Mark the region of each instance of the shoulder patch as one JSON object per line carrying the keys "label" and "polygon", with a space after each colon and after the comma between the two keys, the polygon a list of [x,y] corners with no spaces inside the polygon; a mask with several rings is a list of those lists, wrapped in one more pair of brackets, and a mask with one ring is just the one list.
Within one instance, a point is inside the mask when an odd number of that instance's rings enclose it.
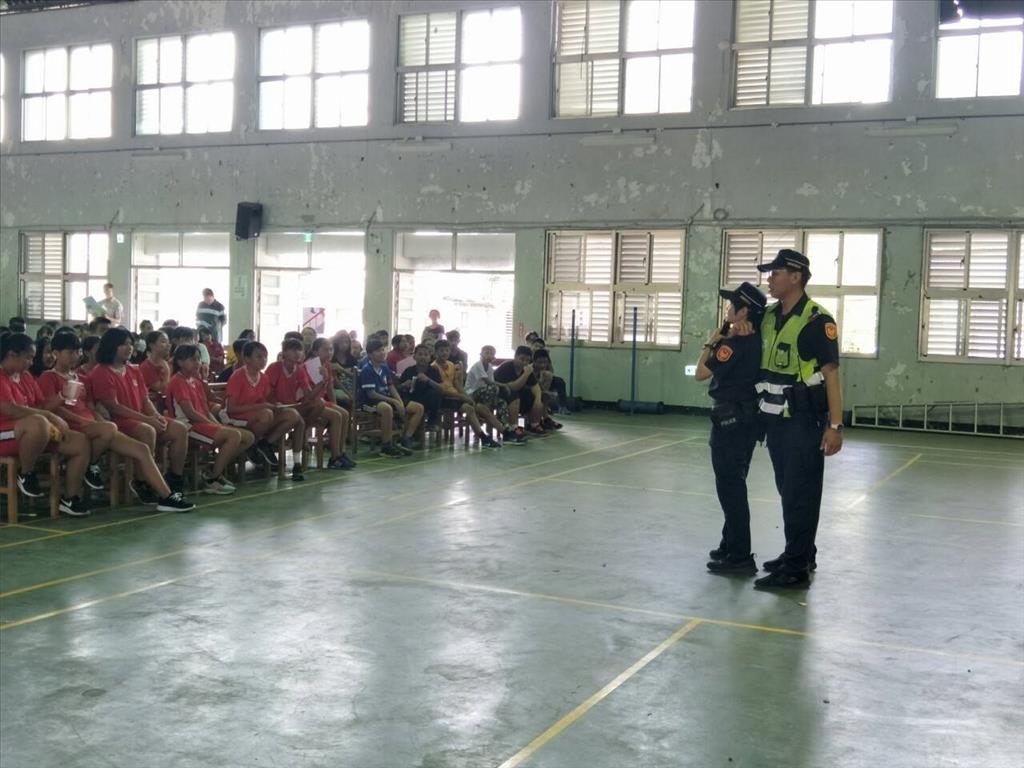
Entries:
{"label": "shoulder patch", "polygon": [[838,330],[836,324],[832,322],[827,322],[824,327],[824,331],[827,338],[834,341],[838,338]]}
{"label": "shoulder patch", "polygon": [[733,353],[732,347],[726,345],[718,346],[716,353],[716,358],[719,362],[724,363],[728,361],[732,357]]}

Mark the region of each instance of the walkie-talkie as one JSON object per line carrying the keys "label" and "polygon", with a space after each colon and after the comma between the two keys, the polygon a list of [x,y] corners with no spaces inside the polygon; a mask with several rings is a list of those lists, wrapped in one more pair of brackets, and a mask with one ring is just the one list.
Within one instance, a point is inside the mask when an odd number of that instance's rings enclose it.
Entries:
{"label": "walkie-talkie", "polygon": [[723,337],[727,336],[731,326],[731,323],[727,320],[725,320],[719,331],[719,335],[723,336]]}

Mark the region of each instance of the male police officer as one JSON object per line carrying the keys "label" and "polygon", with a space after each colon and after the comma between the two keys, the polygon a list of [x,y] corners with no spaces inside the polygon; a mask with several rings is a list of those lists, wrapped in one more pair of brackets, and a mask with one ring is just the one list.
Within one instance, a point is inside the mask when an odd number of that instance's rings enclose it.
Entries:
{"label": "male police officer", "polygon": [[766,306],[766,296],[750,283],[744,282],[735,291],[721,290],[719,295],[729,302],[726,326],[713,334],[704,348],[697,365],[696,380],[711,379],[709,394],[714,400],[710,446],[717,493],[725,518],[721,542],[711,553],[707,567],[712,573],[754,575],[758,568],[750,549],[750,514],[747,495],[746,479],[758,434],[756,384],[759,380],[762,354],[760,331],[760,322]]}
{"label": "male police officer", "polygon": [[771,273],[768,279],[769,294],[779,301],[765,313],[761,326],[763,346],[761,379],[756,387],[776,483],[782,501],[786,546],[779,558],[762,563],[769,575],[755,581],[755,588],[805,587],[809,581],[809,571],[816,568],[815,536],[818,526],[825,457],[838,453],[842,446],[842,398],[839,374],[838,328],[827,310],[807,297],[805,288],[810,275],[808,258],[795,250],[782,249],[771,263],[758,265],[759,271]]}

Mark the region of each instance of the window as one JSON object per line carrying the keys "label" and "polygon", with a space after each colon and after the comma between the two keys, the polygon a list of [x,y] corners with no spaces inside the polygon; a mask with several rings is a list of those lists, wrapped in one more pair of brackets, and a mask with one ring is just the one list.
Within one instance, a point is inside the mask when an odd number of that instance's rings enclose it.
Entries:
{"label": "window", "polygon": [[585,117],[624,114],[656,114],[690,112],[692,96],[695,3],[691,0],[628,0],[623,11],[618,0],[562,0],[558,5],[558,35],[555,55],[556,117]]}
{"label": "window", "polygon": [[788,105],[884,102],[890,100],[893,0],[738,0],[736,7],[734,78],[734,104],[738,107],[784,106]]}
{"label": "window", "polygon": [[967,98],[981,96],[1018,96],[1021,92],[1024,33],[1024,18],[998,18],[962,19],[956,22],[940,24],[938,33],[936,87],[936,98]]}
{"label": "window", "polygon": [[1008,230],[932,230],[926,236],[926,276],[923,290],[921,352],[922,359],[987,361],[1001,363],[1021,361],[1024,290],[1022,255],[1024,248],[1024,233]]}
{"label": "window", "polygon": [[202,299],[202,289],[210,288],[218,300],[227,306],[229,293],[230,234],[223,232],[150,232],[134,234],[132,256],[134,298],[132,315],[136,321],[149,320],[158,326],[167,319],[174,319],[181,325],[194,327],[196,322],[196,307]]}
{"label": "window", "polygon": [[366,20],[347,21],[262,30],[260,40],[260,96],[259,125],[261,130],[324,128],[367,125],[369,106],[368,75],[370,51],[370,27]]}
{"label": "window", "polygon": [[25,51],[24,58],[22,113],[22,137],[24,141],[59,141],[67,139],[105,138],[111,135],[111,95],[113,64],[112,46],[107,44],[89,46],[63,47]]}
{"label": "window", "polygon": [[299,330],[307,322],[315,328],[323,327],[323,334],[329,336],[340,330],[356,330],[362,333],[365,280],[364,234],[360,232],[275,232],[263,234],[259,240],[256,259],[257,273],[257,331],[272,353],[286,332]]}
{"label": "window", "polygon": [[191,134],[226,132],[232,129],[234,100],[235,42],[233,33],[224,32],[183,37],[175,36],[137,40],[136,55],[136,135],[162,134],[169,135],[180,134],[184,131]]}
{"label": "window", "polygon": [[730,230],[725,232],[722,286],[732,289],[745,280],[766,290],[767,275],[756,270],[758,264],[772,260],[781,248],[798,249],[808,257],[812,276],[808,284],[808,294],[835,316],[840,332],[840,353],[845,356],[875,357],[877,352],[880,270],[882,235],[878,230]]}
{"label": "window", "polygon": [[399,33],[398,107],[400,123],[454,121],[457,112],[461,122],[479,122],[518,119],[520,109],[521,91],[522,23],[519,7],[502,7],[494,9],[457,13],[435,13],[401,17]]}
{"label": "window", "polygon": [[577,340],[595,345],[632,344],[635,308],[637,344],[677,348],[680,344],[682,319],[682,269],[684,236],[682,230],[660,231],[629,231],[549,232],[545,300],[545,341],[566,343],[571,337],[574,310]]}
{"label": "window", "polygon": [[424,232],[406,232],[397,234],[395,258],[395,298],[394,315],[396,332],[411,334],[419,339],[428,321],[429,310],[436,309],[441,312],[441,322],[447,330],[459,329],[462,337],[461,346],[473,358],[483,345],[495,346],[498,357],[510,357],[514,352],[512,317],[514,294],[515,237],[513,233]]}
{"label": "window", "polygon": [[35,232],[21,234],[21,306],[25,317],[31,321],[56,320],[83,322],[87,320],[86,297],[100,299],[103,295],[103,285],[108,281],[108,234],[100,232]]}

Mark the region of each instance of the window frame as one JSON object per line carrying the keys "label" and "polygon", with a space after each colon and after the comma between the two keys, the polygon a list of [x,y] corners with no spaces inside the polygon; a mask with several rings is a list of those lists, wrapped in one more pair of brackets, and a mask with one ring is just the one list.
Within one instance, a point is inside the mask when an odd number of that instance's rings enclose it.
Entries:
{"label": "window frame", "polygon": [[1024,53],[1021,57],[1018,85],[1018,93],[1013,95],[982,95],[978,93],[978,72],[975,73],[975,86],[973,95],[957,96],[939,96],[938,92],[939,82],[939,45],[942,38],[975,36],[979,38],[979,57],[980,55],[980,38],[982,34],[1012,31],[1017,31],[1024,35],[1024,25],[1013,25],[997,26],[986,28],[980,26],[972,29],[951,29],[943,30],[939,13],[938,2],[934,4],[935,12],[934,25],[935,33],[932,46],[932,99],[941,102],[955,102],[959,100],[976,99],[1019,99],[1024,93]]}
{"label": "window frame", "polygon": [[[74,229],[54,228],[52,229],[25,230],[19,231],[18,270],[18,308],[28,323],[39,323],[56,319],[61,321],[84,322],[80,320],[72,320],[68,311],[69,294],[67,287],[69,283],[85,283],[88,292],[88,282],[101,280],[105,283],[110,281],[110,231],[100,228]],[[101,277],[87,272],[72,272],[68,270],[69,245],[71,236],[81,234],[87,235],[100,234],[107,236],[107,273]],[[59,279],[61,284],[61,314],[60,318],[32,317],[27,313],[26,284],[30,279],[36,279],[41,281]],[[34,235],[38,236],[59,235],[61,239],[61,273],[39,272],[30,272],[26,270],[27,250],[27,238]]]}
{"label": "window frame", "polygon": [[[20,143],[32,145],[47,143],[109,141],[114,135],[115,92],[117,84],[117,47],[113,41],[104,40],[92,42],[58,45],[39,46],[22,49],[20,53],[19,97],[20,119],[20,132],[18,138]],[[108,92],[110,100],[110,130],[106,136],[71,137],[71,100],[74,95],[99,93]],[[83,48],[91,49],[103,45],[109,46],[111,50],[110,86],[106,88],[88,88],[73,91],[71,85],[71,54],[73,50]],[[42,98],[59,94],[64,96],[64,136],[60,139],[27,139],[25,135],[27,110],[26,103],[29,99]],[[63,49],[65,53],[66,78],[64,90],[60,91],[46,91],[45,84],[40,92],[28,93],[26,89],[27,66],[26,61],[28,55],[37,52],[45,52],[54,49]]]}
{"label": "window frame", "polygon": [[[806,254],[808,235],[826,234],[840,234],[839,252],[837,258],[837,280],[842,281],[843,244],[846,234],[874,234],[878,236],[875,267],[876,282],[874,286],[851,286],[814,284],[807,287],[807,293],[813,299],[837,299],[835,317],[840,333],[838,341],[841,358],[860,359],[878,359],[880,355],[879,341],[880,335],[883,273],[882,269],[885,244],[885,229],[881,227],[777,227],[748,227],[722,228],[720,285],[722,289],[735,290],[736,285],[726,283],[729,264],[728,238],[730,233],[747,234],[758,234],[763,238],[764,232],[795,232],[795,249]],[[844,331],[843,299],[848,296],[873,296],[877,299],[874,334],[874,353],[853,352],[844,352],[842,335]],[[763,290],[767,273],[759,273],[755,285]],[[724,303],[720,308],[719,319],[724,321]],[[769,307],[774,305],[769,295]],[[762,258],[768,256],[762,252]]]}
{"label": "window frame", "polygon": [[[662,294],[678,294],[680,303],[679,314],[678,342],[669,344],[647,341],[637,341],[637,349],[676,351],[682,350],[684,339],[686,300],[685,294],[688,229],[681,227],[637,228],[626,227],[603,229],[590,228],[576,229],[564,228],[545,230],[545,244],[542,329],[546,335],[545,342],[548,346],[568,346],[572,340],[554,337],[548,338],[550,295],[554,292],[596,292],[609,294],[608,327],[608,341],[598,341],[576,338],[576,345],[594,348],[625,349],[632,347],[631,329],[628,325],[629,319],[626,315],[626,296],[656,296]],[[612,235],[610,283],[565,282],[554,281],[551,257],[553,241],[559,236]],[[621,236],[625,235],[647,234],[649,239],[648,256],[652,255],[653,237],[658,234],[680,236],[679,283],[653,282],[652,261],[647,264],[648,279],[645,283],[621,281]],[[648,325],[644,332],[645,337],[657,332],[657,315],[651,315],[647,320]]]}
{"label": "window frame", "polygon": [[[1024,336],[1024,329],[1016,324],[1017,303],[1024,302],[1024,288],[1020,287],[1024,270],[1024,228],[1016,227],[929,227],[924,229],[919,313],[918,362],[1017,367],[1024,366],[1024,359],[1014,359],[1015,336]],[[931,236],[935,233],[970,233],[974,232],[1004,232],[1008,234],[1006,288],[971,288],[968,284],[962,289],[937,288],[929,290]],[[962,355],[926,354],[928,334],[928,316],[927,309],[929,300],[946,300],[967,301],[973,299],[992,301],[1006,300],[1006,331],[1005,348],[1000,358],[969,357],[967,347],[969,336],[969,326],[966,321],[963,336],[965,349]],[[965,276],[965,284],[969,282],[969,271]],[[968,241],[967,250],[969,260],[970,246]]]}
{"label": "window frame", "polygon": [[[803,38],[789,38],[778,41],[772,39],[741,43],[737,41],[737,35],[741,0],[734,0],[730,48],[731,52],[730,109],[740,110],[859,106],[868,106],[893,103],[894,85],[896,0],[894,0],[890,30],[886,33],[855,34],[847,37],[825,38],[815,38],[816,8],[818,0],[808,0],[807,25],[807,36]],[[889,72],[887,96],[883,101],[873,102],[847,101],[814,103],[815,49],[819,46],[860,42],[872,40],[886,40],[890,41],[889,54]],[[770,103],[771,76],[770,69],[766,83],[766,100],[764,104],[750,104],[742,105],[737,103],[738,71],[739,51],[767,50],[770,62],[771,51],[778,48],[803,48],[805,52],[804,95],[800,103]],[[769,9],[769,31],[771,28],[776,0],[772,0]]]}
{"label": "window frame", "polygon": [[[562,55],[559,51],[561,36],[560,24],[562,0],[558,0],[554,5],[553,13],[550,72],[551,82],[550,118],[555,120],[600,119],[631,117],[657,117],[693,114],[694,87],[696,82],[697,59],[696,54],[698,27],[698,1],[693,4],[693,39],[689,48],[657,48],[641,51],[627,51],[630,0],[618,0],[619,21],[618,26],[618,42],[616,51],[573,55]],[[659,58],[670,55],[689,55],[691,59],[689,110],[683,111],[626,112],[626,97],[627,63],[630,59],[645,58]],[[560,67],[569,64],[591,63],[597,61],[616,61],[618,68],[618,89],[615,113],[594,113],[592,99],[588,99],[587,114],[559,114]],[[659,68],[659,93],[661,84],[661,76]],[[587,11],[589,17],[589,1]]]}

